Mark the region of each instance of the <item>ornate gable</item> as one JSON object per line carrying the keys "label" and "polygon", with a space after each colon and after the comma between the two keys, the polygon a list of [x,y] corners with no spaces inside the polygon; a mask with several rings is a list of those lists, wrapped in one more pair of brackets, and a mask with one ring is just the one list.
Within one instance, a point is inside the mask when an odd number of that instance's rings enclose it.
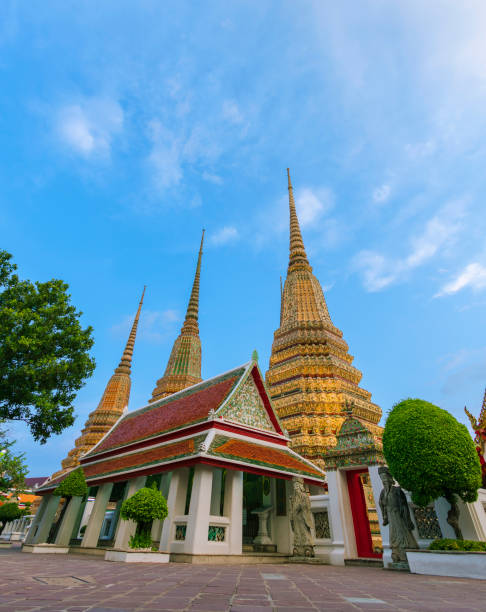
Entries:
{"label": "ornate gable", "polygon": [[350,414],[351,410],[348,411],[349,416],[344,422],[337,436],[337,442],[336,446],[330,449],[324,454],[325,466],[326,471],[342,467],[351,466],[380,464],[384,463],[381,440],[373,435],[367,427],[355,417]]}
{"label": "ornate gable", "polygon": [[270,419],[260,394],[255,384],[253,377],[250,375],[239,389],[235,393],[233,397],[218,412],[218,416],[222,417],[225,419],[267,431],[275,432],[275,429]]}

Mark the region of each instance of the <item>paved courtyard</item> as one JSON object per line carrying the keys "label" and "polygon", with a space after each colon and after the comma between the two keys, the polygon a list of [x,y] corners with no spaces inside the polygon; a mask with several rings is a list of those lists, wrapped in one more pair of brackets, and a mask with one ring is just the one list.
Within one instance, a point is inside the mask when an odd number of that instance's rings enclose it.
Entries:
{"label": "paved courtyard", "polygon": [[3,550],[0,554],[0,611],[19,612],[36,611],[103,612],[151,610],[257,612],[295,612],[306,610],[340,611],[373,610],[467,611],[486,610],[486,581],[419,576],[362,567],[339,568],[319,565],[195,566],[186,564],[170,564],[166,565],[110,563],[99,558],[74,555],[35,555]]}

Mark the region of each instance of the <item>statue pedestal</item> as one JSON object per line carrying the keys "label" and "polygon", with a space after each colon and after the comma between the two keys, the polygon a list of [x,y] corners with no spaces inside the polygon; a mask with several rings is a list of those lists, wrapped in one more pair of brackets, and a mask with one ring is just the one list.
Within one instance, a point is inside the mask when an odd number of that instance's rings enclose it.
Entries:
{"label": "statue pedestal", "polygon": [[258,508],[252,511],[252,514],[257,514],[259,521],[258,535],[254,538],[253,543],[254,547],[272,546],[272,542],[268,534],[267,525],[268,521],[268,517],[270,513],[274,506],[268,506],[266,507]]}

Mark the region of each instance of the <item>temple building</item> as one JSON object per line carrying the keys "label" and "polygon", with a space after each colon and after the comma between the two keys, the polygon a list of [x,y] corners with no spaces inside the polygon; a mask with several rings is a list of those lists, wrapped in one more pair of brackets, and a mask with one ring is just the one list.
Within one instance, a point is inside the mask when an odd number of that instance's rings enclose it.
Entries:
{"label": "temple building", "polygon": [[[280,327],[276,330],[265,384],[255,350],[250,361],[207,380],[201,377],[201,344],[198,325],[200,279],[204,232],[201,239],[195,274],[184,323],[176,339],[165,370],[146,405],[128,412],[127,408],[130,390],[130,367],[143,296],[120,364],[109,382],[98,408],[91,414],[73,450],[62,463],[63,469],[38,487],[42,500],[24,541],[23,552],[101,554],[108,560],[131,560],[155,562],[179,561],[197,563],[282,563],[306,550],[324,562],[340,566],[357,559],[387,567],[392,562],[388,524],[384,526],[379,501],[383,485],[379,472],[385,462],[382,449],[379,407],[371,402],[371,394],[360,387],[361,373],[354,367],[341,331],[332,323],[321,286],[311,270],[302,239],[289,174],[290,250],[288,273],[282,293]],[[163,554],[127,550],[136,523],[119,517],[123,502],[143,487],[155,485],[167,500],[168,516],[164,521],[153,521],[151,529],[152,548]],[[414,506],[408,498],[418,546],[426,548],[434,538],[455,536],[447,520],[449,505],[442,497],[425,509]],[[461,506],[461,528],[466,538],[486,541],[486,516],[480,501]],[[54,490],[78,464],[83,468],[89,490],[86,496],[59,497]],[[479,419],[484,426],[484,408]]]}
{"label": "temple building", "polygon": [[361,372],[355,367],[342,333],[332,322],[320,283],[313,274],[306,253],[297,216],[290,174],[287,169],[288,179],[290,222],[290,249],[288,269],[281,299],[280,326],[275,332],[266,380],[270,396],[282,423],[287,430],[294,450],[323,467],[323,454],[336,444],[336,435],[345,419],[347,404],[353,404],[353,414],[375,435],[380,435],[381,428],[377,425],[381,417],[381,409],[371,401],[371,394],[359,386],[362,376]]}
{"label": "temple building", "polygon": [[96,409],[91,412],[79,437],[75,441],[75,446],[61,463],[63,468],[54,474],[54,478],[79,465],[79,459],[98,443],[113,426],[124,412],[128,409],[131,385],[131,366],[138,325],[145,292],[144,287],[135,318],[120,362],[107,384],[102,397]]}

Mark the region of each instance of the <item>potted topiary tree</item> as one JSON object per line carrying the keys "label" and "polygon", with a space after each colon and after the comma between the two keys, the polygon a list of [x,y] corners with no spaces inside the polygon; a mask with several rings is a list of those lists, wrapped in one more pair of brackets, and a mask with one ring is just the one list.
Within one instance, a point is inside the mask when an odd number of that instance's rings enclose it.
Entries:
{"label": "potted topiary tree", "polygon": [[156,550],[152,551],[151,529],[154,520],[164,520],[168,513],[167,504],[165,499],[154,483],[151,487],[144,487],[123,502],[121,509],[121,518],[125,520],[133,520],[136,524],[136,531],[130,538],[129,542],[130,552],[113,550],[106,552],[105,560],[137,562],[168,562],[169,554],[160,553]]}
{"label": "potted topiary tree", "polygon": [[[457,504],[458,497],[465,502],[473,502],[477,500],[477,492],[481,485],[481,468],[474,444],[465,426],[461,424],[448,412],[428,402],[418,399],[407,399],[396,404],[390,412],[383,432],[383,450],[390,472],[400,485],[411,493],[412,502],[423,507],[440,497],[444,497],[450,504],[447,520],[453,529],[458,540],[462,542],[462,533],[459,524],[459,508]],[[417,567],[417,556],[427,551],[406,553],[412,573]],[[427,555],[426,571],[418,573],[434,573],[433,568],[434,559]],[[440,575],[459,575],[451,573],[442,567]],[[486,554],[484,560],[484,575],[486,575]],[[439,564],[443,566],[446,561],[443,557]],[[451,563],[457,566],[456,560]],[[469,553],[475,555],[484,553]]]}
{"label": "potted topiary tree", "polygon": [[84,473],[82,467],[78,467],[78,468],[70,472],[63,480],[53,492],[53,494],[64,498],[79,497],[83,497],[88,493],[88,489]]}
{"label": "potted topiary tree", "polygon": [[65,533],[59,534],[59,530],[62,524],[63,519],[67,511],[72,512],[75,516],[79,508],[88,492],[88,488],[82,467],[79,467],[69,473],[61,482],[53,492],[53,495],[66,499],[57,519],[52,526],[48,538],[48,542],[56,542],[56,544],[64,546],[68,544],[71,536],[72,526],[68,524],[68,530],[64,529]]}

